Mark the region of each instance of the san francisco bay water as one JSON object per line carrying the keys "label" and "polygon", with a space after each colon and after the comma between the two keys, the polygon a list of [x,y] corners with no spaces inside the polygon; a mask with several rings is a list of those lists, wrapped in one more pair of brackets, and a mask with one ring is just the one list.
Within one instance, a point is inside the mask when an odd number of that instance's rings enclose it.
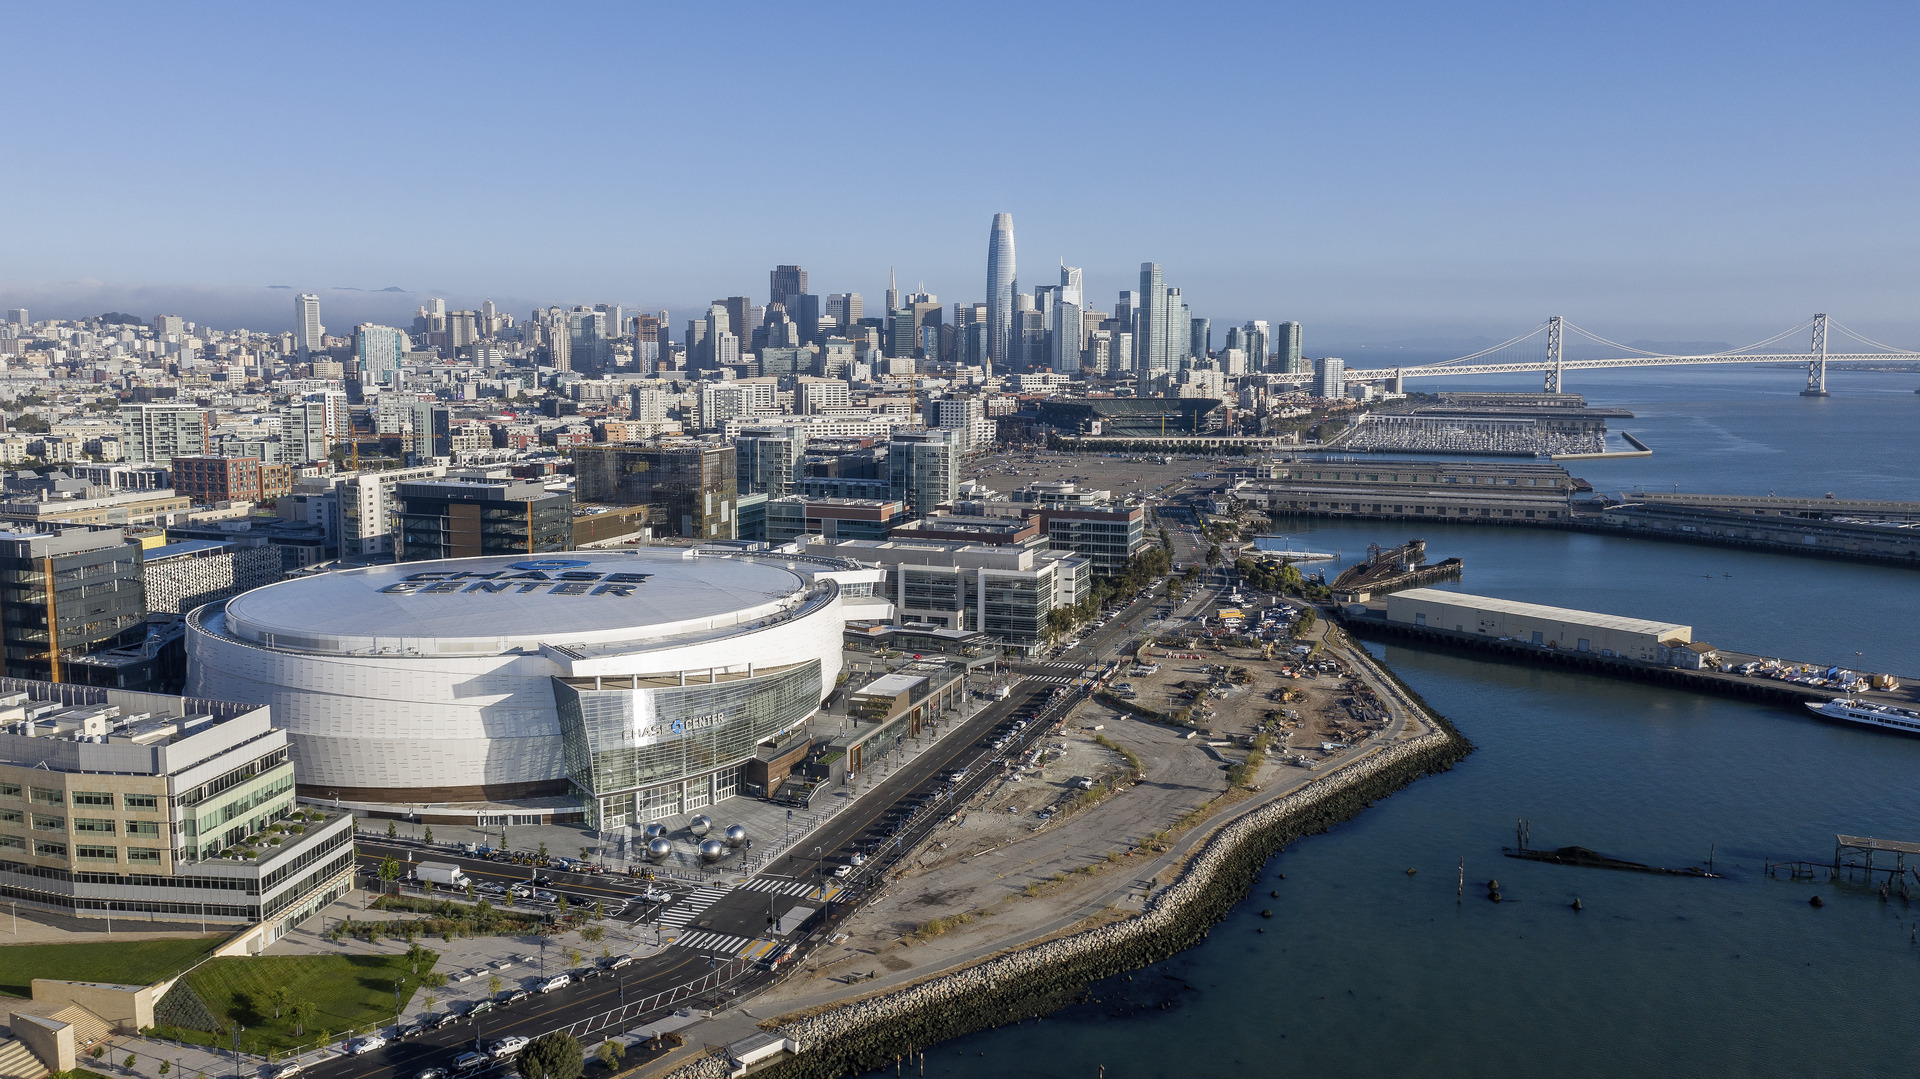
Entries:
{"label": "san francisco bay water", "polygon": [[[1908,1075],[1920,1069],[1915,987],[1920,984],[1920,909],[1859,888],[1767,878],[1766,859],[1831,857],[1836,832],[1920,841],[1920,740],[1830,726],[1796,711],[1391,645],[1374,650],[1479,747],[1454,771],[1422,780],[1329,834],[1304,840],[1272,860],[1255,891],[1203,944],[1168,961],[1094,987],[1094,999],[1044,1020],[973,1035],[928,1051],[927,1075],[963,1076],[1329,1075],[1333,1076]],[[1421,526],[1432,558],[1465,558],[1464,591],[1676,621],[1729,648],[1920,675],[1920,575],[1905,570],[1573,533]],[[1654,458],[1574,464],[1600,490],[1665,489],[1920,499],[1920,375],[1836,374],[1830,400],[1803,400],[1793,371],[1583,372],[1590,401],[1634,409],[1638,418],[1620,423],[1656,448]],[[1535,846],[1579,844],[1643,862],[1680,867],[1712,860],[1724,881],[1657,877],[1518,862],[1499,855],[1524,816]],[[1302,523],[1292,543],[1351,556],[1413,536],[1409,525]],[[1536,388],[1531,381],[1464,381],[1460,388]],[[1507,902],[1483,898],[1496,877]]]}

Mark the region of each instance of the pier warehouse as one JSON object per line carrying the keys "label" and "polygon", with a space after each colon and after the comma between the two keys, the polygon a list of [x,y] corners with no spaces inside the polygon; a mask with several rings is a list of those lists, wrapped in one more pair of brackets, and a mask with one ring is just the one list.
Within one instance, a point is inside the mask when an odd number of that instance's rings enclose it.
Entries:
{"label": "pier warehouse", "polygon": [[1692,640],[1691,626],[1687,626],[1419,587],[1387,596],[1387,621],[1404,625],[1515,640],[1541,646],[1651,662],[1661,662],[1663,646],[1684,645]]}

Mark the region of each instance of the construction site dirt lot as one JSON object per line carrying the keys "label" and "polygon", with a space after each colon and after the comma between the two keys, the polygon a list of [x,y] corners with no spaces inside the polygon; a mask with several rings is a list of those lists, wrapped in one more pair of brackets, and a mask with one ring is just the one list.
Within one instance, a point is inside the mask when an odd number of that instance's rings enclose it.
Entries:
{"label": "construction site dirt lot", "polygon": [[1129,668],[1114,681],[1130,686],[1138,705],[1172,715],[1193,706],[1192,721],[1210,741],[1231,740],[1236,748],[1250,745],[1253,736],[1264,731],[1269,735],[1269,753],[1301,763],[1320,761],[1338,749],[1372,735],[1385,725],[1386,715],[1370,690],[1353,680],[1345,662],[1319,652],[1309,657],[1296,656],[1277,648],[1275,658],[1267,659],[1261,649],[1229,646],[1155,645],[1146,661],[1159,668],[1152,673],[1134,673],[1144,668]]}
{"label": "construction site dirt lot", "polygon": [[[771,1001],[818,992],[821,978],[856,981],[870,971],[933,970],[972,950],[1015,944],[1046,932],[1064,916],[1096,913],[1086,905],[1118,889],[1127,890],[1121,904],[1134,908],[1153,882],[1133,869],[1153,857],[1154,838],[1227,790],[1226,768],[1234,759],[1182,729],[1134,718],[1089,699],[1074,709],[1061,729],[1046,734],[1035,744],[1047,762],[987,788],[955,820],[937,829],[911,866],[874,902],[841,927],[847,936],[810,957],[808,971],[771,991]],[[1102,738],[1134,755],[1143,775],[1130,782],[1131,767],[1120,752],[1099,743]],[[1077,796],[1098,801],[1042,819],[1045,809],[1063,809]],[[1082,778],[1093,781],[1090,792],[1073,783]]]}

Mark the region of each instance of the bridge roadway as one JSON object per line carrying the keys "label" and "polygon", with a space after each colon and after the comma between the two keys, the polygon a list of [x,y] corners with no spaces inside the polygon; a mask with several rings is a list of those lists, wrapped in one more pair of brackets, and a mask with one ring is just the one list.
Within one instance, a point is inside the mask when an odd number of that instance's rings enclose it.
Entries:
{"label": "bridge roadway", "polygon": [[[1398,378],[1434,377],[1452,375],[1489,375],[1621,368],[1766,363],[1791,363],[1804,366],[1822,358],[1812,353],[1799,354],[1705,355],[1636,357],[1566,360],[1556,364],[1549,360],[1489,364],[1429,365],[1382,368],[1347,368],[1342,373],[1346,381],[1376,382]],[[1920,353],[1826,353],[1824,358],[1826,362],[1909,360],[1920,359]],[[1269,375],[1272,381],[1299,384],[1312,383],[1314,376],[1309,372]]]}

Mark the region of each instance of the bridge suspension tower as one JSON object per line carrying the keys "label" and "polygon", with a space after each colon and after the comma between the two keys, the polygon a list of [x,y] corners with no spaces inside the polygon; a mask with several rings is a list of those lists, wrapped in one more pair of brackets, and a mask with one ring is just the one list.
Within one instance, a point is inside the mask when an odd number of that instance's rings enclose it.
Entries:
{"label": "bridge suspension tower", "polygon": [[1819,313],[1814,316],[1812,326],[1812,338],[1807,375],[1807,387],[1800,395],[1811,397],[1826,397],[1830,395],[1826,387],[1827,333],[1827,314]]}
{"label": "bridge suspension tower", "polygon": [[1555,315],[1549,317],[1547,325],[1547,367],[1544,383],[1544,392],[1557,394],[1563,392],[1562,382],[1563,378],[1562,317]]}

